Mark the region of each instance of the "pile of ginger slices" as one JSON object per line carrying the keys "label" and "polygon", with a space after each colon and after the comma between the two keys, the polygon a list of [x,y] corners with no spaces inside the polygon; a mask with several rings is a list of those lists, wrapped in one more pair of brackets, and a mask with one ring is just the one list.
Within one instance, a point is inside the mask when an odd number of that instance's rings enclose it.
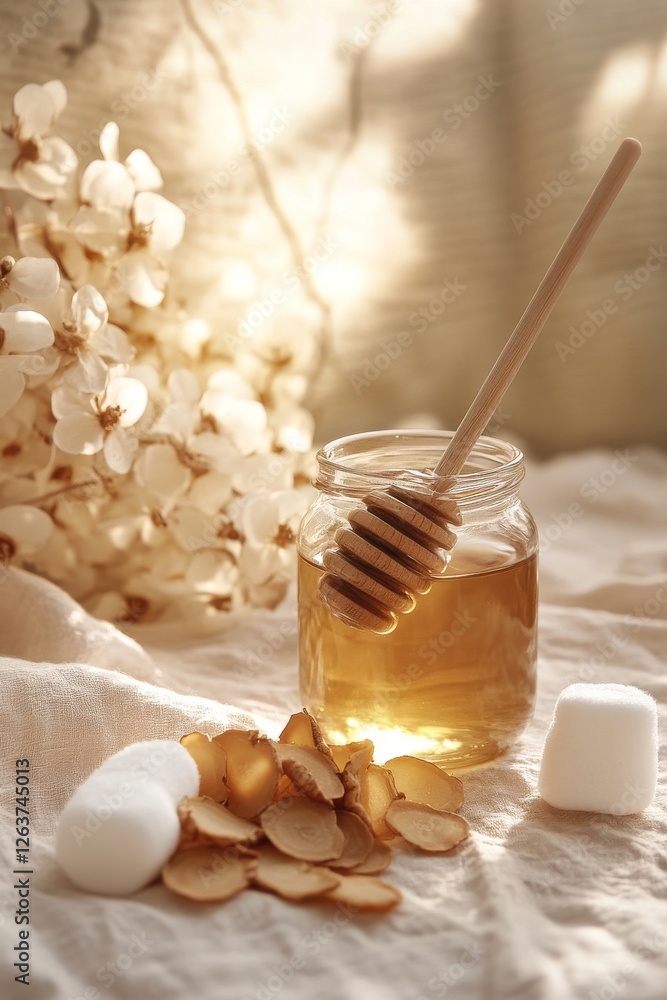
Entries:
{"label": "pile of ginger slices", "polygon": [[392,861],[394,842],[411,845],[427,852],[449,852],[469,835],[468,823],[457,814],[463,803],[462,782],[431,763],[409,756],[396,757],[382,766],[372,762],[374,747],[370,740],[339,746],[326,744],[316,720],[305,710],[292,716],[276,742],[254,731],[228,730],[212,738],[197,731],[182,737],[181,743],[194,759],[200,774],[200,796],[183,799],[178,808],[182,833],[178,849],[162,870],[162,880],[170,890],[193,901],[209,902],[227,900],[249,886],[268,890],[290,901],[317,898],[349,904],[361,910],[387,911],[401,901],[400,891],[378,877]]}

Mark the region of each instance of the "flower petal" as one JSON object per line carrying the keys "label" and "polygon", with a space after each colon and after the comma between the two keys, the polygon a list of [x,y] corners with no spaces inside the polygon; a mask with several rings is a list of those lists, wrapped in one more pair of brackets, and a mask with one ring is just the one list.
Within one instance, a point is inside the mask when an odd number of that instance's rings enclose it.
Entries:
{"label": "flower petal", "polygon": [[195,375],[187,369],[179,368],[171,372],[168,377],[167,386],[172,400],[177,401],[183,401],[193,404],[199,401],[200,395],[199,383]]}
{"label": "flower petal", "polygon": [[234,472],[233,481],[234,488],[241,494],[254,494],[279,490],[287,490],[291,488],[293,483],[294,457],[288,453],[281,454],[272,452],[268,454],[257,454],[247,456]]}
{"label": "flower petal", "polygon": [[134,365],[128,371],[128,376],[140,380],[146,387],[150,396],[159,393],[161,382],[159,373],[154,366],[150,364],[143,363]]}
{"label": "flower petal", "polygon": [[55,119],[57,112],[53,98],[46,88],[37,84],[31,83],[20,88],[14,96],[13,107],[14,113],[19,123],[18,135],[21,140],[25,140],[37,135],[41,135],[48,132]]}
{"label": "flower petal", "polygon": [[44,175],[38,162],[23,162],[16,169],[14,173],[19,187],[26,193],[36,199],[47,202],[52,201],[56,196],[60,184],[54,184],[52,179],[48,174]]}
{"label": "flower petal", "polygon": [[248,454],[256,450],[261,445],[267,426],[267,414],[263,405],[255,400],[237,399],[217,390],[207,390],[202,399],[201,410],[213,416],[220,432],[227,434],[243,454]]}
{"label": "flower petal", "polygon": [[197,410],[184,401],[176,401],[166,406],[153,426],[154,433],[171,435],[185,442],[194,431],[199,421],[199,415]]}
{"label": "flower petal", "polygon": [[277,501],[268,496],[257,496],[250,499],[244,504],[240,514],[240,526],[249,543],[259,545],[270,542],[275,535],[279,524],[279,513]]}
{"label": "flower petal", "polygon": [[230,440],[215,433],[203,432],[192,437],[188,444],[188,451],[206,462],[212,470],[228,474],[236,470],[239,464],[240,456],[239,451]]}
{"label": "flower petal", "polygon": [[157,190],[163,186],[163,178],[158,168],[145,151],[136,148],[128,156],[125,161],[125,165],[135,185],[137,192]]}
{"label": "flower petal", "polygon": [[15,504],[0,509],[0,534],[4,535],[12,540],[19,551],[26,554],[38,550],[47,542],[51,535],[54,527],[52,520],[45,512],[38,508],[22,504]]}
{"label": "flower petal", "polygon": [[106,462],[113,471],[119,474],[128,474],[139,448],[139,441],[121,427],[117,427],[110,432],[105,439],[103,451]]}
{"label": "flower petal", "polygon": [[115,161],[95,160],[88,165],[81,179],[80,195],[82,200],[99,209],[118,208],[129,209],[132,204],[135,191],[133,182],[124,165]]}
{"label": "flower petal", "polygon": [[162,302],[169,275],[167,268],[156,261],[152,257],[146,250],[140,249],[126,254],[119,262],[115,269],[115,275],[131,301],[147,308],[153,308]]}
{"label": "flower petal", "polygon": [[52,363],[47,364],[46,359],[40,354],[26,354],[22,355],[12,355],[3,359],[7,362],[15,362],[16,370],[27,376],[42,376],[46,374],[50,374],[55,369]]}
{"label": "flower petal", "polygon": [[53,414],[58,420],[72,413],[80,413],[91,414],[90,399],[82,394],[74,388],[67,385],[60,385],[53,390],[51,397],[51,406]]}
{"label": "flower petal", "polygon": [[71,230],[82,245],[98,253],[106,255],[123,252],[127,245],[127,238],[129,234],[129,217],[126,209],[121,208],[105,209],[100,209],[87,206],[81,206],[71,223]]}
{"label": "flower petal", "polygon": [[301,453],[305,452],[311,447],[315,428],[315,422],[313,416],[304,408],[286,403],[282,403],[275,408],[271,416],[270,424],[275,434],[277,444],[291,451]]}
{"label": "flower petal", "polygon": [[108,310],[107,305],[102,295],[93,285],[87,284],[78,290],[72,298],[71,307],[72,316],[78,332],[87,336],[91,335],[106,323],[108,319]]}
{"label": "flower petal", "polygon": [[109,374],[108,368],[100,356],[92,351],[87,350],[83,352],[72,366],[68,368],[63,376],[64,383],[80,392],[97,395],[103,392],[107,383]]}
{"label": "flower petal", "polygon": [[205,550],[196,552],[189,561],[186,573],[186,581],[195,589],[209,594],[214,593],[222,595],[229,595],[238,581],[238,568],[226,552]]}
{"label": "flower petal", "polygon": [[185,214],[180,208],[161,195],[148,191],[138,193],[134,201],[132,213],[135,225],[149,228],[150,234],[149,241],[151,248],[160,251],[170,250],[179,244],[183,237],[185,222]]}
{"label": "flower petal", "polygon": [[[27,375],[36,376],[42,380],[52,375],[60,366],[62,356],[59,350],[55,346],[51,346],[38,353],[20,356],[20,362],[18,370]],[[30,387],[37,383],[29,383]]]}
{"label": "flower petal", "polygon": [[3,354],[24,354],[46,348],[54,343],[54,334],[50,324],[46,318],[40,314],[23,305],[13,305],[0,314],[0,329],[4,334],[1,350]]}
{"label": "flower petal", "polygon": [[241,553],[239,566],[243,577],[255,584],[262,584],[282,574],[284,562],[284,554],[282,549],[270,544],[257,545],[249,543],[244,543]]}
{"label": "flower petal", "polygon": [[196,477],[188,493],[188,501],[209,516],[220,513],[232,497],[232,486],[230,476],[217,472],[210,472]]}
{"label": "flower petal", "polygon": [[21,187],[41,200],[52,200],[76,170],[78,165],[76,155],[70,146],[58,136],[51,136],[42,140],[39,157],[36,161],[24,161],[17,170],[17,178]]}
{"label": "flower petal", "polygon": [[144,383],[135,378],[119,377],[112,380],[107,388],[104,399],[103,407],[120,407],[121,415],[119,422],[121,427],[129,427],[135,424],[142,416],[148,403],[148,391]]}
{"label": "flower petal", "polygon": [[174,500],[186,490],[191,478],[190,472],[179,460],[173,448],[168,444],[154,444],[146,447],[142,452],[136,464],[136,474],[139,482],[157,496],[164,500]]}
{"label": "flower petal", "polygon": [[49,257],[39,258],[26,256],[16,261],[6,280],[13,292],[25,298],[48,298],[58,290],[60,282],[60,273],[56,261]]}
{"label": "flower petal", "polygon": [[116,363],[128,363],[132,359],[134,352],[130,341],[126,334],[116,325],[108,323],[92,335],[89,342],[89,346],[104,358]]}
{"label": "flower petal", "polygon": [[2,417],[18,402],[22,395],[25,387],[25,378],[16,367],[3,364],[4,359],[0,359],[0,417]]}
{"label": "flower petal", "polygon": [[256,394],[252,387],[244,377],[238,372],[230,368],[218,370],[212,374],[208,381],[207,388],[217,390],[240,399],[256,399]]}
{"label": "flower petal", "polygon": [[111,161],[119,161],[119,128],[116,122],[110,121],[102,129],[99,140],[99,147],[104,160]]}
{"label": "flower petal", "polygon": [[64,84],[61,80],[52,80],[47,82],[43,85],[43,89],[47,92],[52,102],[54,113],[54,120],[61,115],[67,104],[68,97],[66,88]]}
{"label": "flower petal", "polygon": [[103,448],[104,438],[103,431],[97,418],[92,414],[77,412],[69,414],[58,420],[53,431],[53,440],[57,447],[67,453],[85,455],[95,454]]}

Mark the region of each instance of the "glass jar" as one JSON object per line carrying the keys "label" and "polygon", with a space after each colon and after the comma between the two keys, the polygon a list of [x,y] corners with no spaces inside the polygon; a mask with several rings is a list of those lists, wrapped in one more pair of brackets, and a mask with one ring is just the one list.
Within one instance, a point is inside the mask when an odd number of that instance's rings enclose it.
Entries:
{"label": "glass jar", "polygon": [[452,478],[448,494],[457,501],[463,520],[446,568],[408,614],[400,615],[394,631],[382,635],[350,628],[331,613],[317,594],[324,552],[335,545],[334,534],[366,494],[399,481],[404,488],[426,493],[436,481],[431,471],[454,434],[450,432],[401,430],[361,434],[338,439],[318,452],[317,497],[303,518],[298,537],[299,637],[300,684],[303,703],[316,716],[329,742],[342,743],[368,738],[374,741],[379,762],[401,754],[413,754],[454,769],[491,760],[510,746],[531,718],[535,700],[537,611],[537,529],[517,491],[525,473],[522,453],[510,443],[489,437],[479,438],[461,474]]}

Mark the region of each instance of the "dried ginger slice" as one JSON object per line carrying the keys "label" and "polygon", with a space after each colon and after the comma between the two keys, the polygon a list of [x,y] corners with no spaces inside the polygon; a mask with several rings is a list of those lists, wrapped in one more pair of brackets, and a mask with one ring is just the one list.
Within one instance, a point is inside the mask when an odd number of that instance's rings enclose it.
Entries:
{"label": "dried ginger slice", "polygon": [[326,867],[312,865],[305,861],[286,855],[270,844],[263,843],[257,850],[257,867],[253,877],[253,882],[263,888],[269,890],[286,899],[297,900],[319,895],[335,887],[340,882],[340,877]]}
{"label": "dried ginger slice", "polygon": [[361,789],[360,780],[358,776],[346,766],[345,770],[339,775],[344,788],[344,794],[336,803],[337,808],[341,808],[358,816],[372,832],[372,825],[369,817],[361,803]]}
{"label": "dried ginger slice", "polygon": [[278,741],[282,744],[309,746],[316,748],[309,716],[303,711],[291,715],[286,725],[280,734]]}
{"label": "dried ginger slice", "polygon": [[278,743],[274,747],[283,771],[291,780],[297,789],[312,798],[330,805],[338,798],[344,794],[344,788],[332,762],[314,747],[297,745],[285,745]]}
{"label": "dried ginger slice", "polygon": [[371,740],[357,742],[341,745],[330,745],[329,747],[334,762],[339,771],[342,772],[351,760],[354,755],[358,755],[356,758],[357,764],[355,769],[365,769],[372,762],[374,751],[374,746]]}
{"label": "dried ginger slice", "polygon": [[325,804],[306,797],[299,797],[284,798],[265,809],[259,818],[261,826],[272,844],[285,854],[306,861],[316,862],[331,861],[341,856],[344,844],[344,835],[337,825],[335,811]]}
{"label": "dried ginger slice", "polygon": [[459,779],[449,774],[435,764],[412,756],[400,756],[387,761],[383,766],[391,771],[398,791],[403,793],[408,800],[428,805],[440,811],[451,812],[458,812],[464,802],[463,787]]}
{"label": "dried ginger slice", "polygon": [[225,802],[227,798],[227,788],[224,783],[226,771],[226,754],[223,748],[214,741],[207,735],[200,732],[193,732],[182,737],[180,743],[185,748],[195,761],[200,775],[199,795],[213,798],[216,802]]}
{"label": "dried ginger slice", "polygon": [[303,711],[310,723],[313,741],[316,748],[326,757],[330,760],[333,760],[332,754],[328,744],[325,739],[319,724],[315,717],[304,707]]}
{"label": "dried ginger slice", "polygon": [[344,844],[341,856],[330,864],[337,869],[352,869],[364,862],[370,853],[373,846],[374,840],[372,832],[359,816],[352,812],[338,810],[336,814],[337,823],[344,836]]}
{"label": "dried ginger slice", "polygon": [[238,817],[223,805],[207,797],[192,798],[186,797],[179,803],[178,814],[185,831],[190,834],[200,834],[213,840],[220,846],[243,843],[250,844],[262,839],[264,831],[255,823]]}
{"label": "dried ginger slice", "polygon": [[458,814],[438,811],[427,805],[403,799],[394,801],[389,807],[386,814],[386,821],[390,828],[410,843],[428,852],[446,852],[461,843],[469,834],[469,826],[465,819]]}
{"label": "dried ginger slice", "polygon": [[385,815],[389,807],[397,798],[402,797],[396,788],[391,772],[376,764],[370,764],[361,777],[360,801],[362,806],[370,819],[374,835],[381,839],[392,839],[394,834],[385,821]]}
{"label": "dried ginger slice", "polygon": [[298,791],[291,779],[288,775],[282,774],[279,779],[278,785],[274,799],[277,801],[285,797],[292,797],[298,795]]}
{"label": "dried ginger slice", "polygon": [[253,858],[236,853],[230,856],[230,848],[225,850],[216,845],[189,848],[178,852],[165,865],[162,870],[162,878],[165,885],[172,891],[188,899],[201,902],[209,902],[227,900],[249,886],[256,863]]}
{"label": "dried ginger slice", "polygon": [[317,720],[305,708],[300,712],[292,715],[280,735],[278,742],[282,744],[297,745],[313,747],[319,751],[322,755],[331,760],[332,756],[329,747],[324,738]]}
{"label": "dried ginger slice", "polygon": [[391,846],[384,841],[375,839],[373,845],[369,854],[365,860],[354,867],[353,874],[363,874],[374,875],[379,874],[385,870],[391,863],[393,859],[393,850]]}
{"label": "dried ginger slice", "polygon": [[392,908],[401,901],[401,893],[397,888],[371,875],[350,874],[341,876],[341,880],[337,886],[323,895],[325,899],[348,904],[363,910],[372,911],[386,911]]}
{"label": "dried ginger slice", "polygon": [[228,730],[213,738],[215,742],[226,752],[227,758],[226,782],[228,790],[227,805],[239,817],[249,819],[258,815],[274,798],[277,792],[280,775],[280,770],[273,744],[255,731]]}

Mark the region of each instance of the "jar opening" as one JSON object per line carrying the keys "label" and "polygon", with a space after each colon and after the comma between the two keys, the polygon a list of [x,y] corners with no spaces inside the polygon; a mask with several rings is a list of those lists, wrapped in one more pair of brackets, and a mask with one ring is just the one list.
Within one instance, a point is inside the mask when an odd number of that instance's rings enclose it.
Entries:
{"label": "jar opening", "polygon": [[[432,491],[440,480],[432,471],[454,435],[453,431],[388,430],[345,436],[327,444],[317,453],[318,469],[316,486],[327,492],[340,492],[352,496],[362,496],[371,489],[387,487],[390,483],[397,482],[419,491]],[[478,439],[461,474],[453,477],[447,491],[463,502],[470,502],[500,492],[504,499],[517,489],[525,474],[522,452],[509,442],[491,437],[483,436]]]}

